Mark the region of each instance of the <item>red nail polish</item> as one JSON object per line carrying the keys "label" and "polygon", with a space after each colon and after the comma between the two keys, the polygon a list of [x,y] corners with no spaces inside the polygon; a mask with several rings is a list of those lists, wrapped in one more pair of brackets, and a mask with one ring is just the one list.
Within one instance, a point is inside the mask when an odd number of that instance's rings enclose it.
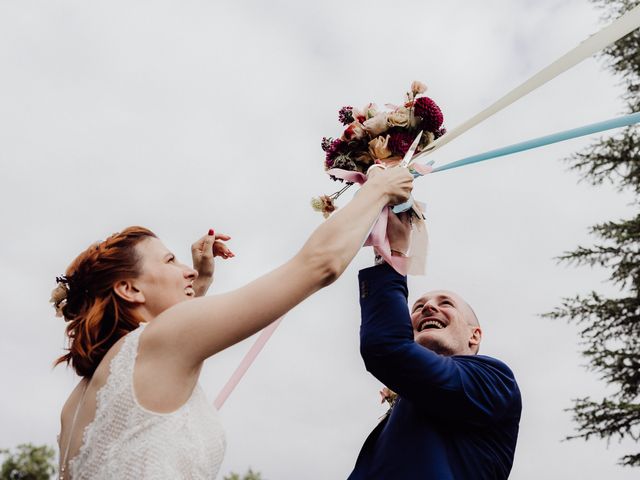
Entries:
{"label": "red nail polish", "polygon": [[213,236],[215,235],[215,233],[213,229],[209,229],[208,234],[208,235]]}

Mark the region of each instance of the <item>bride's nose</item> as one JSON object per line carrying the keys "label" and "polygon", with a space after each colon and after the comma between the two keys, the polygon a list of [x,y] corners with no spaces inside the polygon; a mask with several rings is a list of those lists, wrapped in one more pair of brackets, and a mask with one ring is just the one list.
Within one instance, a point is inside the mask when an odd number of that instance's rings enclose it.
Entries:
{"label": "bride's nose", "polygon": [[185,271],[185,278],[192,280],[196,280],[198,277],[198,273],[195,269],[191,268],[186,268]]}

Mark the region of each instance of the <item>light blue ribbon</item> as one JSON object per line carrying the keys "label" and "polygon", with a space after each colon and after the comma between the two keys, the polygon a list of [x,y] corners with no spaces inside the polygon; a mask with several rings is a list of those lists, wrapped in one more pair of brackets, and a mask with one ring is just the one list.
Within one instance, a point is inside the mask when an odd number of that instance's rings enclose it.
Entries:
{"label": "light blue ribbon", "polygon": [[[640,122],[640,112],[636,112],[628,115],[560,132],[537,138],[500,148],[461,159],[436,168],[434,169],[432,173],[443,171],[491,159],[571,139],[616,128],[633,125]],[[412,207],[414,202],[413,197],[410,197],[408,201],[393,207],[393,213],[400,213],[408,210]],[[421,176],[418,172],[409,167],[414,178]],[[435,162],[431,161],[426,164],[431,165]]]}
{"label": "light blue ribbon", "polygon": [[[409,200],[401,204],[397,205],[392,208],[392,211],[397,214],[403,212],[407,211],[412,208],[414,204],[414,200],[413,196],[410,196]],[[413,175],[414,179],[423,176],[418,172],[409,166],[409,172]],[[430,166],[434,164],[433,159],[425,164]]]}
{"label": "light blue ribbon", "polygon": [[632,125],[640,122],[640,112],[636,112],[628,115],[560,132],[519,143],[471,156],[441,166],[434,169],[433,173],[447,170],[523,151],[571,139],[616,128]]}

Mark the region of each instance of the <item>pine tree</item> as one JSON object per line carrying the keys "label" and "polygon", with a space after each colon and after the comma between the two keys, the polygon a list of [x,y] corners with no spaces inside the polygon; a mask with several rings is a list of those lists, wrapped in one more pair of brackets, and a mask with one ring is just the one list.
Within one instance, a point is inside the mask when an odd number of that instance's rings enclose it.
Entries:
{"label": "pine tree", "polygon": [[[584,355],[588,358],[590,366],[612,389],[613,393],[607,398],[597,400],[587,397],[576,399],[571,409],[577,426],[577,433],[569,438],[640,439],[640,212],[632,218],[610,221],[591,227],[590,232],[598,239],[595,245],[576,249],[561,256],[560,261],[577,265],[600,266],[610,271],[610,280],[620,291],[614,298],[608,298],[594,291],[587,295],[563,299],[561,306],[545,316],[553,318],[565,318],[579,325]],[[621,191],[630,190],[635,194],[633,207],[637,210],[640,191],[640,128],[633,126],[612,137],[603,139],[583,152],[570,156],[571,169],[579,172],[582,178],[594,185],[611,183]],[[623,79],[627,87],[624,99],[631,113],[640,111],[640,32],[636,30],[601,53],[610,70]],[[591,0],[602,8],[606,19],[612,20],[640,4],[640,0]],[[620,465],[640,466],[640,453],[633,452],[620,458]]]}

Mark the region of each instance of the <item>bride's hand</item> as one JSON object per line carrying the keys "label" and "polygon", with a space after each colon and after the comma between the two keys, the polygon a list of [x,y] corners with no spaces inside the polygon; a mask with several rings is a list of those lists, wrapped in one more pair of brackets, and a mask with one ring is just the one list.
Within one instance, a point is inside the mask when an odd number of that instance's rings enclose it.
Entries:
{"label": "bride's hand", "polygon": [[396,205],[404,203],[409,199],[413,186],[413,177],[409,172],[407,168],[399,167],[382,168],[380,167],[372,167],[368,173],[368,181],[364,186],[371,185],[384,190],[388,198],[388,204],[392,205]]}
{"label": "bride's hand", "polygon": [[211,229],[208,234],[197,240],[191,247],[193,263],[193,268],[198,272],[198,276],[194,283],[194,289],[197,296],[204,296],[213,282],[215,267],[214,257],[219,256],[225,259],[232,258],[235,256],[224,243],[232,238],[224,234],[217,234]]}

